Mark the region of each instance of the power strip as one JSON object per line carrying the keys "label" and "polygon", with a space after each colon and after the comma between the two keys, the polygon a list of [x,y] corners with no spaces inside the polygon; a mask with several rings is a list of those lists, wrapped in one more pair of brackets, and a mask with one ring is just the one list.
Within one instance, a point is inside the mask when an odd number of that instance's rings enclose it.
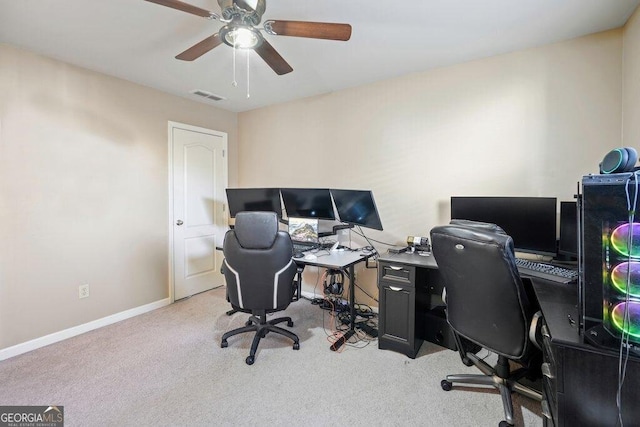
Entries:
{"label": "power strip", "polygon": [[358,323],[360,324],[356,324],[356,329],[357,328],[363,331],[368,335],[374,338],[378,338],[378,330],[365,323]]}

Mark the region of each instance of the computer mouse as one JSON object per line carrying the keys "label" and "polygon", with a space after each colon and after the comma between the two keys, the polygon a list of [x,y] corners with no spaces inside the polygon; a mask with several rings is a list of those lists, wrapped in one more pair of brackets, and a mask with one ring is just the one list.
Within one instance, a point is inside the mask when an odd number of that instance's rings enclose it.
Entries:
{"label": "computer mouse", "polygon": [[302,252],[295,252],[292,257],[296,259],[302,258],[304,257],[304,253]]}
{"label": "computer mouse", "polygon": [[313,260],[317,259],[317,256],[312,254],[308,254],[304,256],[304,259],[307,260]]}

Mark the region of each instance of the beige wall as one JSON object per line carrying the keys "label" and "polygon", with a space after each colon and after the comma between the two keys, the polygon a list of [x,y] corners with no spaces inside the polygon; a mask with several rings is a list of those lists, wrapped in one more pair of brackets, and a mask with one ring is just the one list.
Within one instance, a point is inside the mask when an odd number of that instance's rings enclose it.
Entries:
{"label": "beige wall", "polygon": [[[408,235],[428,235],[430,228],[449,221],[449,198],[453,195],[503,195],[552,196],[571,201],[581,175],[598,171],[598,163],[606,152],[620,145],[622,108],[622,30],[614,30],[557,44],[503,55],[239,114],[239,183],[244,186],[299,186],[373,189],[385,231],[366,230],[367,235],[377,240],[401,245]],[[360,281],[369,292],[377,297],[375,270],[366,270]],[[316,281],[314,273],[305,278],[307,291]],[[357,294],[359,302],[376,304],[365,297]],[[387,245],[377,244],[379,251],[386,251]]]}
{"label": "beige wall", "polygon": [[[168,120],[228,132],[230,153],[230,182],[234,183],[237,166],[237,115],[43,57],[0,44],[0,349],[79,325],[168,297]],[[90,283],[90,298],[78,300],[78,285]]]}
{"label": "beige wall", "polygon": [[638,8],[629,20],[624,28],[623,47],[624,78],[623,83],[623,131],[624,145],[634,147],[640,151],[640,79],[637,77],[640,76],[640,8]]}
{"label": "beige wall", "polygon": [[[399,244],[410,234],[427,235],[432,226],[449,221],[448,200],[451,195],[541,195],[570,199],[582,174],[597,171],[597,163],[608,150],[619,145],[623,128],[626,144],[637,146],[640,85],[635,78],[640,68],[640,19],[637,11],[625,28],[540,48],[517,52],[261,109],[237,115],[49,59],[0,44],[0,274],[0,349],[168,297],[167,120],[177,121],[229,133],[229,184],[248,186],[316,186],[373,189],[385,229],[384,233],[366,230],[368,237]],[[368,292],[377,297],[375,270],[359,270],[360,280]],[[91,284],[91,298],[77,299],[78,284]],[[307,291],[316,281],[313,271],[305,276]],[[358,302],[374,303],[358,292]]]}

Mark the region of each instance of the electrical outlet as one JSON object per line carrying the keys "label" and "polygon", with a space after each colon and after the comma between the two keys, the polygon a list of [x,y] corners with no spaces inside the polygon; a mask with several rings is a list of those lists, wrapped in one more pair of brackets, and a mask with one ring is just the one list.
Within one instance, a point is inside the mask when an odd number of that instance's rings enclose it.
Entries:
{"label": "electrical outlet", "polygon": [[79,292],[79,298],[81,299],[89,297],[89,284],[82,284],[84,285],[80,285],[78,290]]}

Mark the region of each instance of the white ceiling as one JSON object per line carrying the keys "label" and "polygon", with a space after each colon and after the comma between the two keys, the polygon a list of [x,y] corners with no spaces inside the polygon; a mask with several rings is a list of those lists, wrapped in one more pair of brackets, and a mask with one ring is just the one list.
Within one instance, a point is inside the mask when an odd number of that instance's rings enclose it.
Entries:
{"label": "white ceiling", "polygon": [[[142,0],[0,0],[0,41],[86,68],[236,112],[245,111],[294,99],[326,93],[411,73],[573,38],[622,26],[638,5],[640,0],[408,0],[392,1],[368,0],[268,0],[263,22],[270,19],[349,23],[353,29],[351,40],[344,42],[266,35],[267,39],[295,70],[283,76],[276,75],[255,52],[250,52],[249,65],[250,98],[246,99],[247,69],[245,52],[237,56],[237,87],[233,87],[233,49],[223,44],[191,63],[174,59],[177,54],[217,31],[223,24]],[[189,0],[188,3],[219,13],[217,0]],[[196,88],[227,98],[221,101],[205,100],[189,93]]]}

